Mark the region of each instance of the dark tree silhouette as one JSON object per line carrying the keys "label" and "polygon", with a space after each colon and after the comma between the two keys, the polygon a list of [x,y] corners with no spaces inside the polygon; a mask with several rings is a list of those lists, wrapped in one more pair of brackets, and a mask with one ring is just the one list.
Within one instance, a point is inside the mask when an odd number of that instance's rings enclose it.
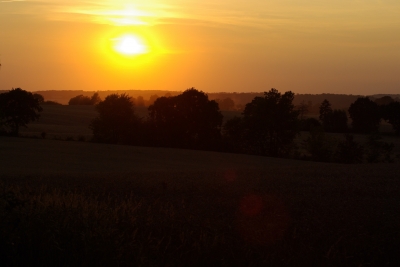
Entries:
{"label": "dark tree silhouette", "polygon": [[343,133],[348,131],[348,119],[346,111],[334,109],[331,115],[330,121],[331,123],[331,127],[328,127],[327,131],[334,132]]}
{"label": "dark tree silhouette", "polygon": [[381,106],[380,108],[381,110],[381,117],[390,124],[391,124],[397,135],[399,135],[400,133],[400,102],[391,102],[390,104]]}
{"label": "dark tree silhouette", "polygon": [[91,105],[95,105],[101,102],[101,99],[98,93],[96,93],[98,92],[94,93],[90,99],[90,101]]}
{"label": "dark tree silhouette", "polygon": [[32,121],[38,120],[40,116],[39,112],[41,112],[42,108],[39,103],[39,100],[31,93],[26,91],[19,88],[15,88],[8,92],[0,94],[0,120],[1,124],[10,129],[10,133],[13,135],[18,136],[20,127],[28,127],[25,125]]}
{"label": "dark tree silhouette", "polygon": [[43,96],[40,94],[37,93],[33,94],[33,97],[37,99],[39,104],[41,105],[44,104],[45,101]]}
{"label": "dark tree silhouette", "polygon": [[349,164],[356,163],[361,163],[363,160],[364,150],[363,146],[354,140],[354,136],[349,134],[345,134],[345,140],[339,143],[336,152],[335,156],[335,160],[336,162]]}
{"label": "dark tree silhouette", "polygon": [[149,106],[153,104],[154,104],[154,103],[159,97],[156,93],[155,95],[151,95],[147,103],[147,106]]}
{"label": "dark tree silhouette", "polygon": [[155,139],[155,143],[159,145],[177,147],[209,149],[214,149],[220,139],[220,134],[222,122],[222,115],[216,102],[212,100],[210,101],[205,93],[194,88],[189,88],[181,94],[173,97],[162,97],[157,99],[149,108],[149,120],[154,129]]}
{"label": "dark tree silhouette", "polygon": [[352,120],[351,124],[354,132],[365,133],[377,132],[379,128],[380,120],[380,114],[378,105],[367,97],[362,97],[357,99],[354,103],[352,103],[348,110],[350,117]]}
{"label": "dark tree silhouette", "polygon": [[332,112],[333,111],[330,103],[326,98],[321,104],[319,110],[319,118],[325,128],[325,124],[328,124],[328,122],[327,118]]}
{"label": "dark tree silhouette", "polygon": [[299,111],[295,110],[293,105],[294,93],[286,91],[283,95],[273,88],[268,92],[264,92],[264,97],[255,97],[252,102],[247,104],[243,113],[243,130],[242,134],[246,145],[247,152],[264,155],[277,156],[282,156],[290,152],[294,139],[298,132],[298,119]]}
{"label": "dark tree silhouette", "polygon": [[78,95],[70,99],[68,104],[71,105],[91,105],[91,101],[90,97],[82,95]]}
{"label": "dark tree silhouette", "polygon": [[101,97],[100,99],[98,92],[94,93],[92,97],[85,96],[83,95],[79,95],[70,99],[68,104],[71,105],[95,105],[101,102]]}
{"label": "dark tree silhouette", "polygon": [[322,127],[322,126],[319,120],[315,118],[308,118],[304,119],[301,119],[299,122],[300,126],[299,127],[301,131],[310,131],[314,128],[318,127],[318,128]]}
{"label": "dark tree silhouette", "polygon": [[308,115],[309,109],[309,105],[305,103],[304,99],[300,104],[295,107],[299,112],[299,116],[300,120],[304,120],[305,119],[304,117],[307,113]]}
{"label": "dark tree silhouette", "polygon": [[348,120],[346,111],[342,110],[336,110],[336,109],[329,113],[324,117],[323,126],[324,131],[329,132],[339,133],[343,133],[348,131]]}
{"label": "dark tree silhouette", "polygon": [[322,123],[322,124],[324,131],[329,132],[347,132],[348,128],[348,120],[346,112],[344,110],[332,109],[329,101],[325,99],[321,104],[319,110],[319,117]]}
{"label": "dark tree silhouette", "polygon": [[395,101],[392,97],[388,96],[384,96],[380,98],[377,98],[374,102],[380,106],[385,105],[387,105]]}
{"label": "dark tree silhouette", "polygon": [[246,152],[246,145],[244,141],[245,129],[244,124],[244,120],[240,117],[235,116],[231,119],[227,121],[226,122],[223,127],[223,138],[225,145],[225,150],[227,150],[230,152]]}
{"label": "dark tree silhouette", "polygon": [[321,127],[312,127],[310,130],[310,135],[306,138],[302,144],[304,149],[308,152],[310,159],[314,161],[324,162],[328,162],[332,161],[332,157],[334,152],[334,148],[335,142],[330,138],[326,134]]}
{"label": "dark tree silhouette", "polygon": [[136,132],[135,131],[140,121],[136,116],[134,112],[134,107],[130,97],[125,94],[117,95],[119,94],[112,94],[96,105],[96,109],[99,113],[99,116],[92,121],[90,127],[93,132],[93,137],[94,141],[100,142],[115,143],[128,144],[132,143],[135,139]]}

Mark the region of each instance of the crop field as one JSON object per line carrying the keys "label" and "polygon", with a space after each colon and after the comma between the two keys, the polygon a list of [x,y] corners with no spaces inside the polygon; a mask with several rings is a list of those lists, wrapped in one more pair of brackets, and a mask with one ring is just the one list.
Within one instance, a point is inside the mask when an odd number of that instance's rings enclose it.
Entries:
{"label": "crop field", "polygon": [[365,164],[347,165],[319,163],[235,154],[160,148],[149,148],[42,139],[0,137],[0,266],[396,266],[400,259],[400,169],[397,164]]}

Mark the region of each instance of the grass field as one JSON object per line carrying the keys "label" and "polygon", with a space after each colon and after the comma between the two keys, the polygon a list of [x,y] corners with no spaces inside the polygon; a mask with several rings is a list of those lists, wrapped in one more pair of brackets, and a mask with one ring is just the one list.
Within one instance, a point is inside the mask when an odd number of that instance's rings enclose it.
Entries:
{"label": "grass field", "polygon": [[397,164],[362,164],[352,165],[328,164],[213,152],[111,145],[36,139],[0,137],[0,266],[397,266],[400,259],[400,169]]}

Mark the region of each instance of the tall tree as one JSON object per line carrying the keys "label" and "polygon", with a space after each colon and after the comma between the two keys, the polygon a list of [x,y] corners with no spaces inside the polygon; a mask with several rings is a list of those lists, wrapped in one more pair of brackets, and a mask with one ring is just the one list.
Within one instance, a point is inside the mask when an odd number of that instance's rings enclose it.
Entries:
{"label": "tall tree", "polygon": [[381,117],[390,124],[391,124],[397,135],[400,135],[400,102],[391,102],[390,104],[384,105],[380,107],[381,111]]}
{"label": "tall tree", "polygon": [[93,132],[93,139],[99,142],[116,143],[129,144],[135,142],[136,131],[139,121],[134,112],[134,107],[130,97],[125,94],[111,94],[105,98],[105,100],[100,102],[96,106],[99,116],[92,121],[90,127]]}
{"label": "tall tree", "polygon": [[332,132],[343,133],[348,131],[348,119],[346,111],[342,110],[334,109],[330,116],[329,122],[330,120],[330,125],[327,129],[328,132]]}
{"label": "tall tree", "polygon": [[269,92],[264,92],[264,97],[255,97],[252,102],[247,104],[243,113],[243,117],[245,130],[245,138],[247,146],[251,153],[275,156],[280,156],[289,152],[292,147],[293,140],[298,133],[298,121],[299,111],[295,110],[293,103],[294,93],[288,91],[283,94],[279,93],[277,89],[272,88]]}
{"label": "tall tree", "polygon": [[324,131],[329,132],[347,132],[348,128],[348,120],[346,112],[344,110],[332,109],[331,105],[329,101],[325,99],[321,104],[319,110],[319,117],[321,121]]}
{"label": "tall tree", "polygon": [[148,108],[149,112],[150,122],[153,126],[157,142],[162,145],[169,146],[175,146],[191,148],[214,148],[217,144],[220,138],[220,133],[222,122],[222,115],[216,102],[208,99],[208,97],[205,93],[194,88],[189,88],[181,94],[173,97],[163,97],[159,98]]}
{"label": "tall tree", "polygon": [[308,114],[309,110],[309,105],[305,103],[304,99],[300,104],[295,107],[299,112],[300,120],[304,120],[305,119],[305,115]]}
{"label": "tall tree", "polygon": [[39,103],[39,99],[31,93],[21,89],[22,88],[18,88],[10,90],[9,92],[0,94],[0,123],[10,129],[10,133],[17,136],[19,133],[20,127],[27,127],[27,124],[32,121],[38,120],[40,116],[39,112],[41,112],[42,108]]}
{"label": "tall tree", "polygon": [[380,114],[378,105],[367,97],[362,97],[357,99],[354,103],[352,103],[348,110],[350,117],[352,121],[351,123],[352,127],[355,132],[366,133],[377,132],[379,128],[380,120]]}
{"label": "tall tree", "polygon": [[322,123],[324,129],[328,128],[331,123],[330,121],[332,112],[333,112],[330,102],[326,99],[321,103],[321,104],[319,108],[319,118]]}

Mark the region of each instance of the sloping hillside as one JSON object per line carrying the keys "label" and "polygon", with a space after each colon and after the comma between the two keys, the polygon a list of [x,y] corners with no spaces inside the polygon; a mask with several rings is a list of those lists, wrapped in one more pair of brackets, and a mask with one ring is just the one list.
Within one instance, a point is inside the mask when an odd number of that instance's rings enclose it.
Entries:
{"label": "sloping hillside", "polygon": [[398,252],[400,248],[400,168],[395,164],[345,165],[327,164],[234,154],[159,148],[148,148],[50,140],[0,137],[0,186],[0,266],[27,266],[33,263],[42,266],[283,266],[396,266],[400,259]]}

